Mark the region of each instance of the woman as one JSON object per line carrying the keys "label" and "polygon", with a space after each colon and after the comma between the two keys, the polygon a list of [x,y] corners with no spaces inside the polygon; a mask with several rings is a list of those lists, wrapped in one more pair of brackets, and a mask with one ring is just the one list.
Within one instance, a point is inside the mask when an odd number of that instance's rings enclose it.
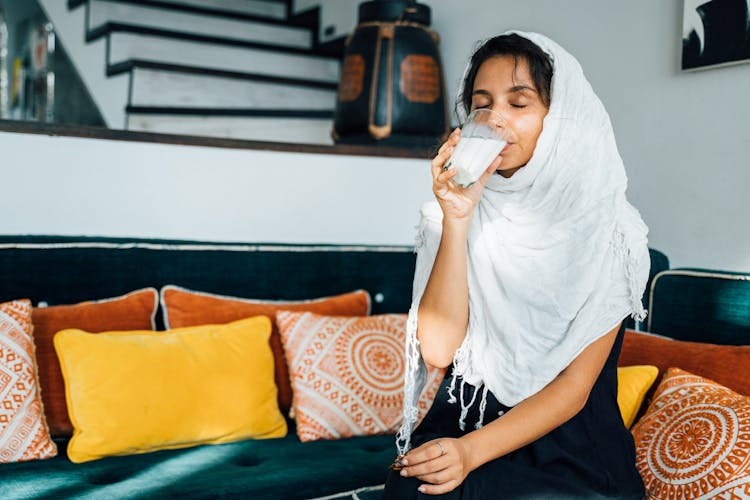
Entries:
{"label": "woman", "polygon": [[[464,113],[486,107],[504,115],[513,138],[475,184],[463,189],[450,182],[456,171],[443,169],[460,137],[460,129],[453,132],[432,162],[433,190],[436,200],[423,206],[417,241],[417,265],[408,324],[404,420],[397,439],[399,456],[386,482],[385,497],[403,499],[440,495],[450,498],[643,498],[644,488],[635,466],[634,445],[618,411],[616,366],[623,334],[622,320],[630,315],[641,319],[645,314],[640,301],[648,274],[647,227],[625,197],[627,181],[608,115],[585,78],[577,61],[553,41],[537,34],[516,32],[489,39],[473,54],[465,74],[457,108]],[[424,383],[425,366],[450,367],[431,409],[412,433],[417,414],[415,403]]]}

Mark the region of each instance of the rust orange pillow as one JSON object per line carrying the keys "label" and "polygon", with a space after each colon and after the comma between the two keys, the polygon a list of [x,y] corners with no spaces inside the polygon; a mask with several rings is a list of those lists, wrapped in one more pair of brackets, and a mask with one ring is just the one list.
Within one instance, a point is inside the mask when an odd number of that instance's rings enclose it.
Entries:
{"label": "rust orange pillow", "polygon": [[[404,352],[406,325],[406,314],[389,314],[365,317],[324,316],[311,313],[280,311],[276,316],[291,376],[298,437],[302,441],[343,438],[353,436],[394,433],[402,421],[403,392],[405,362]],[[444,376],[445,370],[433,368],[428,371],[426,386],[418,402],[419,422],[431,405]]]}
{"label": "rust orange pillow", "polygon": [[32,315],[40,384],[45,413],[52,437],[68,437],[72,435],[73,428],[68,416],[65,395],[65,388],[59,362],[53,346],[53,335],[62,329],[75,328],[95,333],[114,330],[155,330],[154,322],[158,303],[158,291],[153,288],[144,288],[119,297],[83,302],[76,304],[33,308]]}
{"label": "rust orange pillow", "polygon": [[31,301],[24,299],[0,304],[0,463],[7,463],[55,457],[57,449],[49,434],[38,390],[31,322]]}
{"label": "rust orange pillow", "polygon": [[750,394],[750,369],[738,370],[739,366],[750,367],[750,346],[722,345],[675,340],[630,330],[626,330],[618,364],[619,366],[640,365],[653,365],[658,367],[661,375],[670,367],[679,367],[685,370],[710,379],[742,394]]}
{"label": "rust orange pillow", "polygon": [[[649,499],[726,498],[747,498],[750,494],[750,397],[739,394],[709,379],[698,376],[677,368],[669,368],[655,392],[654,398],[645,415],[632,429],[636,447],[636,465],[643,479]],[[746,370],[748,365],[733,367],[737,371]]]}
{"label": "rust orange pillow", "polygon": [[289,371],[285,359],[277,325],[274,320],[277,311],[281,309],[299,311],[307,311],[326,315],[365,316],[369,314],[371,303],[368,291],[360,290],[335,296],[302,301],[275,301],[251,299],[219,295],[190,290],[172,285],[167,285],[161,289],[161,301],[164,317],[164,322],[167,328],[178,328],[216,323],[226,323],[257,315],[265,315],[273,320],[273,328],[269,342],[275,357],[275,380],[279,391],[278,398],[279,407],[284,415],[288,415],[292,402],[292,387],[289,380]]}

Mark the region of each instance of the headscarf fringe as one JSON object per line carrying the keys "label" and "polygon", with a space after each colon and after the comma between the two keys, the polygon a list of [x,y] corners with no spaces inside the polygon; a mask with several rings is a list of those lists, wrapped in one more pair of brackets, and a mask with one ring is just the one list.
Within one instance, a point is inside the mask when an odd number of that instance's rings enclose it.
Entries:
{"label": "headscarf fringe", "polygon": [[418,417],[418,410],[416,405],[410,404],[414,399],[414,395],[417,389],[415,377],[418,367],[420,354],[419,353],[418,340],[416,336],[417,326],[417,312],[414,305],[410,310],[407,321],[407,333],[406,338],[404,399],[403,410],[403,419],[402,424],[398,432],[396,442],[399,455],[404,455],[410,448],[411,431]]}
{"label": "headscarf fringe", "polygon": [[637,274],[637,263],[630,246],[623,231],[617,226],[613,240],[615,253],[624,263],[625,273],[629,291],[632,310],[631,317],[638,322],[642,322],[646,317],[648,312],[643,306],[639,290],[639,280]]}
{"label": "headscarf fringe", "polygon": [[482,399],[480,405],[480,412],[478,421],[475,425],[475,429],[481,429],[483,426],[484,417],[486,409],[487,403],[488,388],[486,384],[483,387],[482,395]]}

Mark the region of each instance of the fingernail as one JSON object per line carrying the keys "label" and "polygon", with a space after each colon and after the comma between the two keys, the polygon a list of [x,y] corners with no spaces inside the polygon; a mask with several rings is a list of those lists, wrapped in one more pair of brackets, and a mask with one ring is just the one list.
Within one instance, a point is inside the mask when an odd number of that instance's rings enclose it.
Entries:
{"label": "fingernail", "polygon": [[403,468],[400,472],[400,475],[405,477],[406,475],[407,477],[407,471],[404,469]]}
{"label": "fingernail", "polygon": [[404,458],[402,458],[401,461],[402,466],[404,466],[408,465],[407,460]]}
{"label": "fingernail", "polygon": [[426,492],[425,491],[425,487],[424,486],[420,486],[419,488],[418,486],[418,491],[422,493]]}

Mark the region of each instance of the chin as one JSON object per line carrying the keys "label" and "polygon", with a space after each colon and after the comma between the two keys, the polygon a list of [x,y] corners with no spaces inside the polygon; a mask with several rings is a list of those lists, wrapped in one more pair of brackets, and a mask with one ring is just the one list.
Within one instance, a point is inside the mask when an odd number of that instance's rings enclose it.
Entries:
{"label": "chin", "polygon": [[507,167],[503,168],[498,168],[495,172],[496,174],[500,174],[504,177],[509,178],[525,165],[520,165],[522,166]]}

